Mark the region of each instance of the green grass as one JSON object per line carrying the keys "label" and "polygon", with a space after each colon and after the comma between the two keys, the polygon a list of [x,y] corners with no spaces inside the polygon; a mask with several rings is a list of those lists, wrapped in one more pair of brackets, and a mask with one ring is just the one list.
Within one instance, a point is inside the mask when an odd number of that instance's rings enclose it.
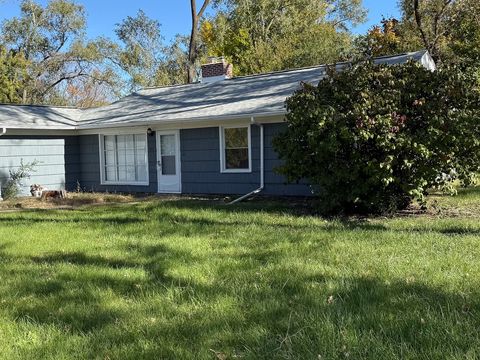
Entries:
{"label": "green grass", "polygon": [[302,214],[302,209],[293,208],[286,202],[250,202],[231,207],[205,200],[147,200],[140,203],[86,207],[74,210],[36,210],[0,214],[0,359],[164,359],[219,359],[230,358],[253,359],[475,359],[480,357],[480,192],[479,188],[462,191],[456,198],[436,196],[438,215],[404,216],[363,220],[345,219],[328,220]]}

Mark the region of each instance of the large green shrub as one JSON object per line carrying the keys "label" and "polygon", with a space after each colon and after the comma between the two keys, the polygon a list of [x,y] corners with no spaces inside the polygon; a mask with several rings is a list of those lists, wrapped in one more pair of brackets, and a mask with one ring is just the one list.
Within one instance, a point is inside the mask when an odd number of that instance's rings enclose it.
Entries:
{"label": "large green shrub", "polygon": [[286,163],[277,170],[286,176],[290,182],[307,179],[314,187],[323,211],[332,213],[351,212],[382,213],[404,208],[414,199],[422,200],[428,189],[435,187],[446,189],[453,179],[459,179],[465,184],[470,184],[480,168],[480,100],[477,79],[468,73],[452,68],[432,72],[413,62],[396,66],[378,65],[369,62],[351,66],[340,72],[329,70],[327,76],[316,86],[305,84],[286,102],[288,113],[286,117],[288,125],[287,131],[274,139],[274,147]]}

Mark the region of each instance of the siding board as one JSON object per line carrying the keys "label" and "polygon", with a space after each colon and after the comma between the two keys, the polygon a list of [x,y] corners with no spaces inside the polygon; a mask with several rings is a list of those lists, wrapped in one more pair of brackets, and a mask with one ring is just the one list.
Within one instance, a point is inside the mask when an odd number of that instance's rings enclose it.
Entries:
{"label": "siding board", "polygon": [[[219,132],[219,127],[195,129],[185,129],[180,131],[181,143],[182,177],[182,188],[184,193],[199,194],[242,194],[247,193],[259,187],[260,179],[260,132],[258,126],[252,125],[252,173],[220,173]],[[274,168],[280,166],[283,162],[278,157],[272,146],[272,139],[281,131],[285,130],[286,124],[265,124],[264,128],[265,150],[265,185],[264,194],[271,195],[307,196],[311,194],[309,186],[303,182],[299,184],[287,184],[284,177],[274,172]]]}
{"label": "siding board", "polygon": [[[122,185],[100,185],[100,167],[98,135],[83,135],[81,136],[25,136],[21,137],[7,136],[0,138],[0,182],[5,182],[8,177],[8,170],[20,166],[20,158],[25,162],[36,160],[40,161],[31,179],[27,180],[22,193],[27,195],[31,183],[39,183],[51,189],[62,188],[74,190],[79,182],[81,188],[88,191],[157,193],[156,140],[156,136],[148,136],[149,180],[150,184],[146,186]],[[260,181],[260,133],[258,125],[251,125],[252,140],[252,173],[220,173],[219,127],[180,130],[180,144],[182,175],[182,192],[194,194],[243,194],[258,188]],[[303,181],[298,184],[287,184],[285,178],[273,170],[283,163],[278,157],[272,146],[272,139],[285,128],[286,124],[265,124],[265,188],[262,194],[271,195],[281,195],[304,196],[311,193],[308,185]]]}
{"label": "siding board", "polygon": [[29,188],[31,184],[38,183],[50,189],[64,189],[71,190],[74,186],[74,178],[78,178],[79,163],[77,138],[73,136],[7,136],[0,137],[0,183],[3,184],[9,179],[9,170],[17,169],[20,165],[22,160],[24,163],[36,161],[39,162],[34,171],[30,179],[25,179],[21,188],[21,195],[29,195]]}

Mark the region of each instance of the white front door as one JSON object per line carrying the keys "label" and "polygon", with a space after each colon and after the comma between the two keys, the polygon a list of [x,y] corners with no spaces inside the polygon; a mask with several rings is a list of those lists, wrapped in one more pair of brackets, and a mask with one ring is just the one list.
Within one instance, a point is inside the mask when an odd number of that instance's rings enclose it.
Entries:
{"label": "white front door", "polygon": [[173,130],[171,131],[157,131],[157,163],[158,185],[158,193],[181,193],[181,180],[180,143],[179,130]]}

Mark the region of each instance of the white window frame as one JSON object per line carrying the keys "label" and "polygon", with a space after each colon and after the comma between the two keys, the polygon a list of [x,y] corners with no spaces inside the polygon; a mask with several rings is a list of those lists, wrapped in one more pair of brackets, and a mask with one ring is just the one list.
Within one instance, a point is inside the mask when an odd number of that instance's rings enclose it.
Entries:
{"label": "white window frame", "polygon": [[[99,145],[100,167],[100,185],[121,185],[144,186],[148,186],[150,183],[149,169],[149,165],[148,152],[149,154],[148,145],[148,137],[147,133],[139,132],[125,133],[127,132],[120,132],[116,133],[109,133],[99,134]],[[105,163],[104,140],[105,136],[110,136],[113,135],[145,135],[146,152],[145,150],[146,175],[146,181],[109,181],[105,180]]]}
{"label": "white window frame", "polygon": [[[219,133],[220,147],[219,145],[220,153],[220,173],[252,173],[252,157],[251,134],[251,125],[232,125],[230,126],[219,126]],[[226,169],[225,150],[225,129],[231,129],[234,128],[248,128],[248,160],[249,166],[245,169]]]}

